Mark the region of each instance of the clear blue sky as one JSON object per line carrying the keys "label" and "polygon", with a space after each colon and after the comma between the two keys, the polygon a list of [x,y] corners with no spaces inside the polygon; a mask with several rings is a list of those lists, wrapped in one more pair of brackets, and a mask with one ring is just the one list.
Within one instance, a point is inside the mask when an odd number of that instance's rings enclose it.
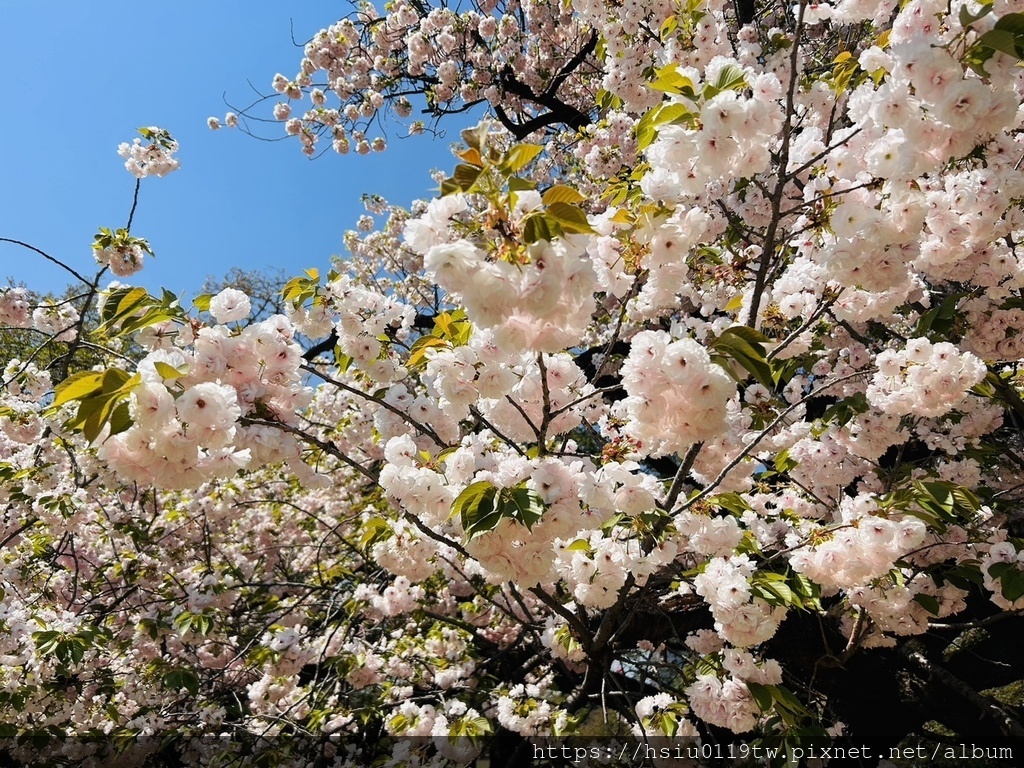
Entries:
{"label": "clear blue sky", "polygon": [[[449,123],[444,140],[425,136],[402,139],[403,126],[389,126],[387,151],[377,155],[340,157],[330,153],[313,162],[302,156],[295,141],[259,142],[235,130],[209,131],[205,118],[226,113],[225,99],[241,107],[253,97],[248,81],[267,94],[276,71],[293,77],[302,54],[300,44],[350,10],[347,1],[184,0],[171,3],[126,2],[122,0],[0,0],[0,67],[8,93],[0,122],[0,236],[28,241],[90,276],[96,270],[89,246],[98,227],[120,228],[126,223],[134,182],[116,151],[118,143],[132,139],[138,126],[158,125],[169,130],[180,143],[180,170],[164,178],[144,178],[133,234],[148,239],[157,255],[131,281],[154,289],[162,285],[177,293],[197,291],[207,275],[222,275],[232,267],[279,268],[294,275],[311,266],[327,267],[330,255],[344,253],[342,236],[364,211],[358,199],[363,192],[380,194],[400,205],[431,194],[430,168],[453,168],[449,145],[463,125]],[[58,290],[67,283],[63,272],[27,251],[0,243],[0,286],[11,276],[41,290]],[[281,126],[269,125],[268,134],[284,134]],[[273,101],[262,106],[268,118]]]}

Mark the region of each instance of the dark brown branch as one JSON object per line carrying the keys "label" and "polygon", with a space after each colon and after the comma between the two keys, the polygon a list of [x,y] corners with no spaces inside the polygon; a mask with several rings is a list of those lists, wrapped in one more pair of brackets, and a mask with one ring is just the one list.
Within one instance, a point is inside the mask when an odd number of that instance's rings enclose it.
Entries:
{"label": "dark brown branch", "polygon": [[779,241],[779,232],[782,217],[781,210],[785,187],[793,176],[787,171],[793,130],[793,118],[796,113],[795,93],[799,76],[799,56],[802,39],[806,6],[806,0],[799,3],[790,59],[790,75],[787,91],[785,121],[782,127],[782,142],[778,157],[778,179],[774,190],[769,199],[771,207],[771,220],[765,235],[759,264],[752,292],[751,303],[746,325],[756,329],[759,308],[766,285],[766,281]]}
{"label": "dark brown branch", "polygon": [[924,672],[937,684],[955,694],[973,706],[983,718],[994,720],[1002,733],[1012,739],[1024,743],[1024,726],[994,700],[983,695],[955,676],[945,668],[932,662],[910,642],[899,647],[901,655],[919,669]]}
{"label": "dark brown branch", "polygon": [[30,250],[42,256],[56,265],[67,271],[83,284],[88,285],[89,281],[76,271],[59,260],[36,247],[22,241],[14,239],[0,237],[0,242],[6,242],[20,246]]}
{"label": "dark brown branch", "polygon": [[596,49],[598,38],[596,33],[592,33],[589,39],[581,48],[560,70],[542,94],[536,94],[530,88],[518,80],[510,67],[506,67],[500,76],[500,85],[506,92],[549,110],[522,123],[516,123],[499,104],[494,107],[495,114],[504,127],[520,140],[541,129],[552,125],[561,124],[577,130],[591,123],[591,117],[583,112],[558,98],[556,93],[568,78]]}

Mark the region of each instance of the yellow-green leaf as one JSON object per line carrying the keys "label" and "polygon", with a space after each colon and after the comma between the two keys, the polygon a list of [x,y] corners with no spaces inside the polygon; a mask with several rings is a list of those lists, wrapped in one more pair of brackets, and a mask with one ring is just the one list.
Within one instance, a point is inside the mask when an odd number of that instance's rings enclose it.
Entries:
{"label": "yellow-green leaf", "polygon": [[184,375],[184,374],[172,366],[165,362],[157,361],[154,366],[158,374],[165,380],[173,380],[179,378]]}
{"label": "yellow-green leaf", "polygon": [[593,233],[594,231],[581,209],[568,203],[556,202],[547,207],[548,215],[555,219],[564,231],[583,233]]}
{"label": "yellow-green leaf", "polygon": [[437,336],[429,335],[425,335],[416,340],[412,346],[410,352],[406,365],[409,368],[414,370],[426,365],[427,361],[426,353],[428,349],[436,348],[447,349],[451,345],[445,340]]}
{"label": "yellow-green leaf", "polygon": [[573,188],[566,185],[556,184],[543,193],[542,200],[544,205],[548,206],[558,202],[572,204],[584,202],[586,199],[583,195]]}
{"label": "yellow-green leaf", "polygon": [[120,301],[117,307],[116,316],[120,316],[129,312],[137,306],[142,300],[148,296],[147,291],[142,287],[131,289]]}
{"label": "yellow-green leaf", "polygon": [[102,388],[103,372],[85,371],[70,376],[55,387],[55,397],[52,406],[57,407],[68,401],[80,399]]}
{"label": "yellow-green leaf", "polygon": [[525,167],[541,153],[544,149],[543,145],[527,144],[517,144],[510,149],[504,156],[502,164],[513,172],[517,172]]}

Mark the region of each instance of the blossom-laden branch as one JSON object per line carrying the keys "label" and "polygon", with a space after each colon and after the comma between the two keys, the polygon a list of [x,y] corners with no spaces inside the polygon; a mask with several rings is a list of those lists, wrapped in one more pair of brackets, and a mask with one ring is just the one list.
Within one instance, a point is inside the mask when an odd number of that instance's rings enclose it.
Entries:
{"label": "blossom-laden branch", "polygon": [[[215,748],[273,763],[300,753],[365,763],[430,759],[467,736],[463,763],[485,748],[493,761],[539,737],[588,735],[597,723],[623,737],[721,738],[722,730],[786,744],[866,744],[885,752],[930,719],[962,732],[972,724],[937,698],[912,702],[887,680],[908,674],[967,703],[985,735],[1020,740],[1019,723],[980,692],[1016,682],[1013,665],[970,665],[953,633],[985,631],[971,653],[1009,648],[1024,594],[1016,499],[1024,436],[1019,362],[1024,359],[1021,265],[1021,84],[1016,67],[1024,20],[1005,4],[944,7],[917,1],[881,12],[854,3],[496,4],[443,8],[398,0],[379,13],[368,4],[311,39],[294,78],[276,77],[273,115],[310,155],[326,137],[339,152],[382,150],[385,117],[410,118],[417,95],[433,117],[487,104],[495,118],[466,131],[437,198],[402,209],[374,196],[345,242],[352,257],[289,279],[274,298],[241,281],[190,299],[102,281],[143,267],[150,246],[133,232],[139,184],[125,229],[101,229],[92,246],[100,274],[66,269],[81,285],[58,300],[13,286],[0,292],[0,333],[8,355],[0,398],[0,532],[6,577],[0,612],[0,672],[8,688],[0,751],[27,765],[84,754],[164,750],[137,760],[216,762]],[[156,127],[119,150],[136,179],[174,171],[176,142]],[[861,678],[887,693],[863,707]]]}

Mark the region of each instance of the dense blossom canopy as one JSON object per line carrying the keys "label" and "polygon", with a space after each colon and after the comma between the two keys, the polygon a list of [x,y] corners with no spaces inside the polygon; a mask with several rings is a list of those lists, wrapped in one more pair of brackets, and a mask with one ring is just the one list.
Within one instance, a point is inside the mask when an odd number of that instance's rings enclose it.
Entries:
{"label": "dense blossom canopy", "polygon": [[[367,3],[308,42],[296,77],[276,76],[273,115],[310,155],[324,138],[339,152],[385,149],[373,132],[422,108],[437,120],[485,101],[493,118],[466,132],[438,197],[404,210],[374,197],[329,275],[310,270],[283,286],[284,314],[254,312],[255,297],[233,286],[188,300],[106,280],[136,273],[151,248],[126,227],[100,230],[92,248],[100,270],[62,301],[15,286],[0,290],[5,365],[0,388],[0,708],[0,748],[25,765],[426,765],[467,762],[486,749],[493,764],[525,765],[548,740],[575,736],[607,749],[658,737],[782,748],[760,764],[798,764],[812,747],[870,745],[876,759],[932,721],[983,743],[1024,745],[1020,711],[980,692],[1019,680],[1019,665],[975,662],[1006,650],[1024,607],[1024,543],[1020,535],[1024,334],[1024,134],[1024,2],[804,2],[481,0],[462,10],[397,0],[380,11]],[[118,150],[141,186],[178,168],[174,139],[156,127]],[[253,113],[224,117],[223,124],[246,127]]]}

